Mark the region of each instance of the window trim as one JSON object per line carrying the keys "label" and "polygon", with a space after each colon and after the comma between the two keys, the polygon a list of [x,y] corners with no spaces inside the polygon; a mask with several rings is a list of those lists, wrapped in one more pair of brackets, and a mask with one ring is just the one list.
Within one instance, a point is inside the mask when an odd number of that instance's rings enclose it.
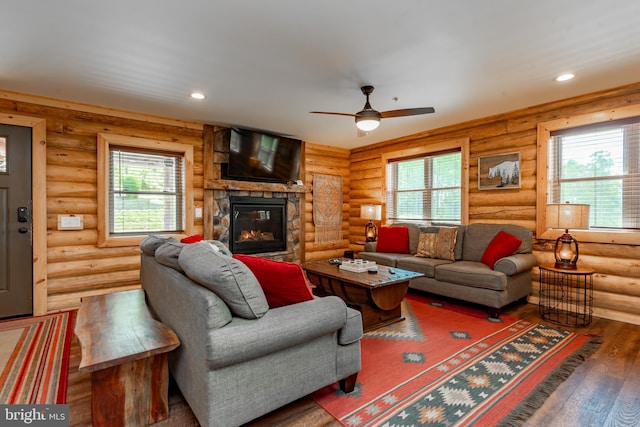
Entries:
{"label": "window trim", "polygon": [[469,224],[469,152],[470,138],[458,138],[458,139],[429,143],[417,147],[382,153],[381,158],[382,181],[381,185],[382,223],[386,223],[386,172],[388,161],[404,160],[408,160],[412,158],[436,154],[442,152],[457,150],[461,151],[461,224]]}
{"label": "window trim", "polygon": [[[563,234],[562,230],[546,229],[546,208],[548,197],[548,155],[550,132],[592,124],[604,123],[608,121],[623,119],[640,115],[640,104],[606,111],[576,115],[539,123],[537,127],[537,184],[536,207],[536,235],[538,239],[555,240]],[[605,243],[639,245],[640,232],[628,231],[581,230],[572,230],[571,234],[580,242]]]}
{"label": "window trim", "polygon": [[148,234],[142,234],[134,236],[111,236],[109,226],[109,154],[111,145],[135,149],[145,149],[162,152],[178,153],[184,157],[184,223],[185,229],[183,234],[168,234],[179,239],[184,235],[192,235],[194,231],[193,171],[193,147],[185,144],[113,134],[99,133],[97,139],[97,158],[98,210],[98,222],[97,226],[98,236],[97,247],[106,247],[137,246]]}

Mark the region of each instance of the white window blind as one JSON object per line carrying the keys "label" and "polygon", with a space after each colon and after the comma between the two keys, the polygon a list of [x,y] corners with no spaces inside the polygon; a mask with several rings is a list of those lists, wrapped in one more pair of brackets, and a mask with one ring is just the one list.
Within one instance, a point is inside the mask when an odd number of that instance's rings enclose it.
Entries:
{"label": "white window blind", "polygon": [[109,176],[109,205],[110,235],[137,234],[144,232],[162,232],[171,233],[184,231],[184,183],[184,164],[182,154],[158,153],[111,146],[109,152],[110,159]]}
{"label": "white window blind", "polygon": [[552,132],[549,144],[548,183],[549,203],[581,203],[590,205],[590,228],[599,229],[640,230],[640,117]]}
{"label": "white window blind", "polygon": [[449,222],[456,223],[461,222],[461,152],[449,152],[416,158],[393,161],[388,161],[386,173],[386,218],[391,221]]}

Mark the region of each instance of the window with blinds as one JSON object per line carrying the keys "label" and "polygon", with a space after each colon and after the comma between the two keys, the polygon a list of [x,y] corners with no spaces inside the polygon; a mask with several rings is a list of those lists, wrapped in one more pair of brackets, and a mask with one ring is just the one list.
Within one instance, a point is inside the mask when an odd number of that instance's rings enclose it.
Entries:
{"label": "window with blinds", "polygon": [[590,205],[590,228],[595,229],[612,229],[636,231],[640,230],[640,116],[639,117],[556,131],[551,131],[548,149],[548,185],[549,203],[581,203]]}
{"label": "window with blinds", "polygon": [[172,233],[184,230],[183,220],[184,202],[184,163],[182,154],[158,153],[114,146],[109,147],[109,207],[110,235],[138,234],[142,232],[153,232]]}
{"label": "window with blinds", "polygon": [[441,222],[461,223],[461,157],[461,153],[458,151],[431,155],[415,158],[391,161],[387,162],[386,179],[386,218],[392,222],[400,221]]}

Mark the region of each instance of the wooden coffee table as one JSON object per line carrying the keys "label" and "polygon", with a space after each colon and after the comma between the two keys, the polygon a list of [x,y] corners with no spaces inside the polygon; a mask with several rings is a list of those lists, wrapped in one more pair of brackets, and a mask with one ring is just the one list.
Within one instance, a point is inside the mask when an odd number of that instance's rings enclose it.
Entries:
{"label": "wooden coffee table", "polygon": [[[401,309],[401,303],[408,290],[409,281],[414,278],[423,276],[423,274],[405,270],[378,265],[378,273],[372,274],[366,272],[358,273],[342,270],[336,265],[330,264],[328,260],[322,260],[305,263],[301,265],[305,271],[310,282],[315,286],[314,293],[319,296],[334,295],[341,297],[347,305],[361,312],[363,321],[363,328],[365,332],[403,320]],[[390,273],[392,269],[396,274]]]}

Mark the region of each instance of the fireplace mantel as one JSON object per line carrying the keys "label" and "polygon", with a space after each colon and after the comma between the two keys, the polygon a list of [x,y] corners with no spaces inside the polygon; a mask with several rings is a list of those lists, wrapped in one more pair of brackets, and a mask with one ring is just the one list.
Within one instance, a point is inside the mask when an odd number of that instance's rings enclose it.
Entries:
{"label": "fireplace mantel", "polygon": [[251,191],[267,191],[283,193],[306,193],[311,192],[311,186],[305,185],[293,185],[277,183],[240,181],[236,180],[210,179],[205,181],[205,189],[210,190],[214,190],[218,189],[222,190]]}

